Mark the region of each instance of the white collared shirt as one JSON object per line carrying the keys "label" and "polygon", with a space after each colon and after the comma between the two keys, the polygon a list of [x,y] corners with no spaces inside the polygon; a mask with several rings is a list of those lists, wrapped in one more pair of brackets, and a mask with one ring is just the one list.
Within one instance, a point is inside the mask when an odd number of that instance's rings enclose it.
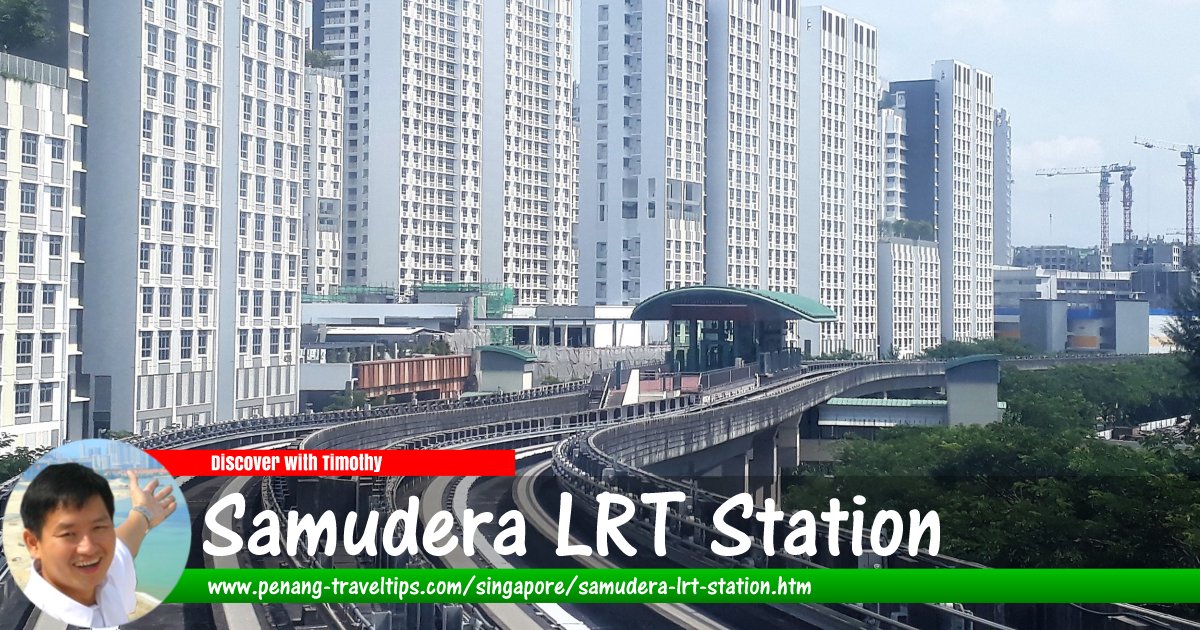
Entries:
{"label": "white collared shirt", "polygon": [[71,625],[87,628],[109,628],[127,622],[136,605],[136,578],[133,557],[126,545],[118,538],[115,545],[115,554],[104,581],[96,593],[97,604],[90,606],[82,604],[61,592],[40,575],[40,563],[35,562],[29,581],[24,590],[26,597],[36,606],[44,612]]}

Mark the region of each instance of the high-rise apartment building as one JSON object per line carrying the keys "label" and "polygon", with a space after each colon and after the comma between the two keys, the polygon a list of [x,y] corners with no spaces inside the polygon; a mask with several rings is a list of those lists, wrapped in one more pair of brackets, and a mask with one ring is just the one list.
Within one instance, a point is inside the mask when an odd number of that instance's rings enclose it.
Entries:
{"label": "high-rise apartment building", "polygon": [[13,436],[13,446],[39,447],[59,445],[63,440],[89,437],[89,378],[82,372],[81,355],[84,225],[83,189],[86,176],[86,138],[88,0],[47,0],[49,38],[45,41],[7,47],[10,54],[0,53],[0,109],[7,112],[0,123],[0,432]]}
{"label": "high-rise apartment building", "polygon": [[708,27],[707,138],[705,192],[707,218],[705,267],[708,284],[796,293],[797,289],[797,150],[799,115],[799,35],[800,13],[798,0],[770,3],[753,0],[711,0],[707,3]]}
{"label": "high-rise apartment building", "polygon": [[[799,293],[814,297],[837,314],[837,321],[820,325],[819,344],[812,344],[813,354],[846,350],[877,357],[880,344],[877,308],[877,239],[879,218],[880,159],[878,52],[877,30],[872,26],[824,6],[802,8],[800,38],[800,117],[798,149],[799,189]],[[815,342],[814,324],[800,327],[802,338]]]}
{"label": "high-rise apartment building", "polygon": [[1012,217],[1012,172],[1011,155],[1012,143],[1010,114],[1005,108],[995,109],[993,171],[994,248],[993,255],[994,264],[1007,266],[1012,264],[1013,250],[1011,229]]}
{"label": "high-rise apartment building", "polygon": [[571,0],[488,2],[481,0],[434,0],[418,3],[364,0],[356,3],[328,2],[314,16],[314,36],[322,50],[332,55],[345,78],[347,111],[344,280],[351,284],[393,286],[406,297],[420,284],[493,281],[512,285],[521,304],[572,303],[576,298],[576,264],[573,253],[576,146],[571,113]]}
{"label": "high-rise apartment building", "polygon": [[897,106],[895,95],[885,90],[882,95],[879,112],[879,124],[881,141],[881,197],[882,217],[883,221],[894,221],[908,218],[906,202],[906,170],[907,158],[905,113],[903,109]]}
{"label": "high-rise apartment building", "polygon": [[909,219],[930,222],[936,227],[941,269],[941,313],[943,338],[963,341],[994,336],[992,260],[994,251],[993,216],[994,190],[993,140],[996,126],[991,75],[954,60],[935,62],[932,80],[893,82],[890,89],[898,107],[904,108],[907,136],[907,202]]}
{"label": "high-rise apartment building", "polygon": [[89,272],[104,281],[89,284],[85,295],[88,311],[85,364],[94,379],[96,425],[138,432],[292,412],[296,408],[302,170],[305,0],[255,0],[229,4],[200,0],[145,0],[91,13],[93,81],[106,87],[93,93],[89,105],[92,145],[105,147],[105,158],[89,164],[90,239],[105,244],[88,252]]}
{"label": "high-rise apartment building", "polygon": [[341,257],[343,138],[343,92],[340,72],[307,67],[304,77],[304,94],[303,198],[301,290],[311,295],[334,295],[341,284]]}
{"label": "high-rise apartment building", "polygon": [[584,3],[580,20],[580,231],[580,302],[584,304],[633,304],[662,290],[705,283],[705,185],[707,24],[704,3],[691,0],[623,0],[618,2]]}
{"label": "high-rise apartment building", "polygon": [[879,325],[882,355],[888,358],[909,359],[941,343],[940,300],[940,264],[936,242],[881,234],[879,246]]}

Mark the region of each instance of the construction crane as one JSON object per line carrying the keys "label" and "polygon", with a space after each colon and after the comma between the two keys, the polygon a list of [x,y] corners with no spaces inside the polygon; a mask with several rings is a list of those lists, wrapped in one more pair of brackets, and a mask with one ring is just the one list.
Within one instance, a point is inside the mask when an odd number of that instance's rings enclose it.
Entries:
{"label": "construction crane", "polygon": [[1158,148],[1177,152],[1184,161],[1182,165],[1184,169],[1186,226],[1185,231],[1185,245],[1191,247],[1196,245],[1194,219],[1194,191],[1196,178],[1195,163],[1194,157],[1200,150],[1196,145],[1186,145],[1150,140],[1145,138],[1135,137],[1133,142],[1148,148]]}
{"label": "construction crane", "polygon": [[1099,195],[1101,218],[1101,238],[1100,243],[1102,258],[1107,259],[1110,254],[1109,204],[1110,198],[1111,173],[1120,172],[1122,182],[1122,202],[1124,214],[1124,237],[1127,241],[1133,238],[1131,219],[1132,199],[1132,175],[1136,168],[1131,165],[1110,164],[1105,166],[1054,169],[1043,169],[1036,171],[1036,175],[1051,177],[1061,175],[1100,174]]}

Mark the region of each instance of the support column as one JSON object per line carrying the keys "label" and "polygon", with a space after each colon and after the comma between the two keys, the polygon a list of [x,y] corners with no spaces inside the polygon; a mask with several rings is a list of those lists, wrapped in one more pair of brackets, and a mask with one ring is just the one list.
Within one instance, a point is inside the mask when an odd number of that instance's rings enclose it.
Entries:
{"label": "support column", "polygon": [[775,435],[775,431],[769,429],[754,435],[751,448],[745,454],[746,464],[746,491],[753,495],[755,506],[762,507],[766,498],[778,499],[780,494],[780,479]]}
{"label": "support column", "polygon": [[782,470],[790,470],[800,465],[800,436],[799,425],[803,416],[799,414],[794,417],[784,420],[777,429],[776,434],[777,462],[782,476]]}

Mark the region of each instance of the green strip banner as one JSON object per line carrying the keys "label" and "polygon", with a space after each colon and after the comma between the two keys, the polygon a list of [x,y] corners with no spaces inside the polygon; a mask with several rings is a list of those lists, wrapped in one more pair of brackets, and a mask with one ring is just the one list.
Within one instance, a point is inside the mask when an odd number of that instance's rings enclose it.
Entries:
{"label": "green strip banner", "polygon": [[532,603],[1116,603],[1200,603],[1200,569],[618,569],[187,569],[166,602],[175,603]]}

